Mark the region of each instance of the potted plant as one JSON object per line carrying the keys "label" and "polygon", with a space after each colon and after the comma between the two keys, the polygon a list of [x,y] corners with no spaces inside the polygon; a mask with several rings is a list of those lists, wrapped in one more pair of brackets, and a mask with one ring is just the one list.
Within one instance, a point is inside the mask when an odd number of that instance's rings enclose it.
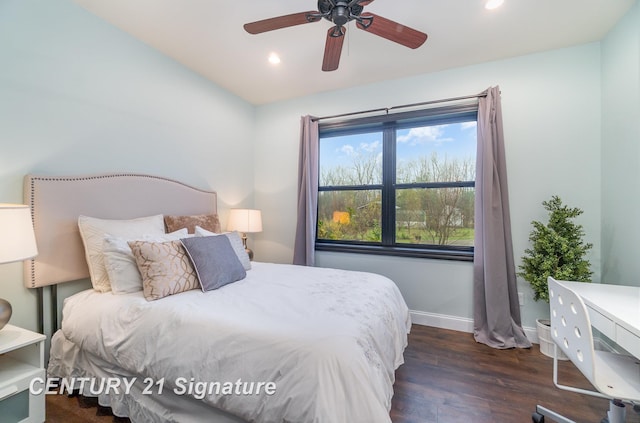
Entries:
{"label": "potted plant", "polygon": [[[550,276],[559,280],[590,282],[593,273],[590,269],[590,263],[585,257],[593,245],[583,241],[584,231],[582,226],[574,222],[575,218],[584,212],[578,208],[571,208],[563,204],[559,196],[552,196],[550,200],[541,203],[549,214],[548,222],[544,224],[538,221],[532,221],[533,228],[529,237],[532,246],[526,249],[517,274],[526,280],[532,287],[535,301],[541,300],[549,302],[547,279]],[[545,319],[536,319],[541,352],[548,356],[553,356],[553,347],[549,330],[549,321]]]}

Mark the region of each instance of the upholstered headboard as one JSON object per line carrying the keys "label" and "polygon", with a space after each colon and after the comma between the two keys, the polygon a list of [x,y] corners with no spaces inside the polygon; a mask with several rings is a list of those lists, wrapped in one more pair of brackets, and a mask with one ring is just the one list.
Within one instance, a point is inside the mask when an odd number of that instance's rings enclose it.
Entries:
{"label": "upholstered headboard", "polygon": [[82,243],[77,224],[79,215],[110,219],[128,219],[159,214],[178,215],[217,214],[217,197],[215,192],[195,188],[170,179],[148,175],[123,173],[85,176],[49,176],[27,175],[24,181],[24,199],[31,209],[39,256],[25,262],[24,282],[26,287],[34,288],[87,278],[89,274]]}

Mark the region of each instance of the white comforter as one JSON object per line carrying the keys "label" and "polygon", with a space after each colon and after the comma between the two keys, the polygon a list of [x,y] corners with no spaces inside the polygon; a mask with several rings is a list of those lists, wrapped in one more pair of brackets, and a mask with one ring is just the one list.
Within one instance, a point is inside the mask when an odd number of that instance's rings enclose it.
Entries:
{"label": "white comforter", "polygon": [[65,300],[62,330],[67,339],[85,350],[134,374],[158,380],[164,377],[165,389],[174,389],[179,378],[204,382],[276,382],[275,395],[207,395],[203,401],[253,422],[290,422],[365,423],[390,422],[389,413],[393,393],[394,371],[402,362],[410,324],[408,309],[396,285],[385,277],[369,273],[254,262],[245,279],[208,293],[194,290],[148,303],[140,293],[117,295],[85,291]]}

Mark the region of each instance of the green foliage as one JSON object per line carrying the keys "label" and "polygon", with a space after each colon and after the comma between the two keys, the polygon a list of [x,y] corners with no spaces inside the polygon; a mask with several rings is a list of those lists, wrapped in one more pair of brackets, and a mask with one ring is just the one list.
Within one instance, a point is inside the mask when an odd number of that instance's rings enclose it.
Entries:
{"label": "green foliage", "polygon": [[366,240],[369,241],[377,242],[381,241],[382,237],[382,231],[379,222],[374,220],[372,223],[373,227],[372,228],[367,234]]}
{"label": "green foliage", "polygon": [[[447,245],[473,245],[475,188],[469,187],[447,187],[443,188],[405,188],[396,190],[396,242],[405,243]],[[373,188],[369,190],[340,190],[320,192],[318,199],[318,239],[381,242],[382,238],[382,190]],[[434,152],[429,156],[419,156],[412,160],[397,162],[397,183],[471,181],[475,180],[475,166],[472,160],[450,159]],[[382,164],[377,154],[353,156],[350,166],[321,167],[320,186],[372,185],[381,184],[382,176]],[[349,212],[349,221],[334,222],[334,212]]]}
{"label": "green foliage", "polygon": [[544,207],[549,213],[549,220],[546,225],[538,221],[532,221],[533,228],[529,237],[532,247],[526,249],[517,274],[529,282],[534,292],[534,300],[541,300],[549,302],[547,282],[547,278],[551,276],[556,279],[563,280],[590,282],[592,273],[589,261],[584,258],[593,245],[583,241],[584,231],[582,226],[572,221],[584,212],[577,208],[570,208],[564,205],[558,196],[554,196],[549,200],[542,203]]}

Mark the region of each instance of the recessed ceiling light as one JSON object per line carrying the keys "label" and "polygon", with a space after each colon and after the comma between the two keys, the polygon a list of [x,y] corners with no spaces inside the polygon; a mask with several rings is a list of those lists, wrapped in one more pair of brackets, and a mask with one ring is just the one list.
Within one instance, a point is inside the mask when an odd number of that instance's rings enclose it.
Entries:
{"label": "recessed ceiling light", "polygon": [[281,61],[280,57],[275,53],[271,53],[268,59],[271,64],[276,65],[280,63]]}
{"label": "recessed ceiling light", "polygon": [[488,0],[485,5],[485,8],[489,10],[495,9],[502,5],[504,1],[505,0]]}

